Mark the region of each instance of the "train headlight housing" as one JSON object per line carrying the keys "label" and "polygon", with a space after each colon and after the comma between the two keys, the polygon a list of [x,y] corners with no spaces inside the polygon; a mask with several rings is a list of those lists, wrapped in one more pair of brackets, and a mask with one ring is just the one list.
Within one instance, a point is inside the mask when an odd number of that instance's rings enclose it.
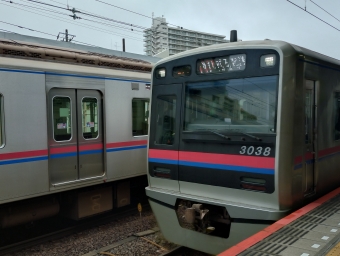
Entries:
{"label": "train headlight housing", "polygon": [[159,68],[155,70],[156,73],[156,77],[159,78],[164,78],[166,75],[166,69],[164,68]]}
{"label": "train headlight housing", "polygon": [[268,54],[270,55],[265,55],[261,56],[261,60],[260,63],[261,67],[267,68],[265,67],[271,67],[275,66],[276,60],[276,55],[274,54]]}

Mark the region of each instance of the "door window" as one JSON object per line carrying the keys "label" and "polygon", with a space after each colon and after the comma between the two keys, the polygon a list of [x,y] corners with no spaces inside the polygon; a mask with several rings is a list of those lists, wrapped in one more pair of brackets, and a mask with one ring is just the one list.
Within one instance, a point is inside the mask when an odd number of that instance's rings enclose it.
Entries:
{"label": "door window", "polygon": [[82,103],[82,131],[84,139],[90,139],[97,138],[98,136],[98,114],[97,99],[95,98],[83,98]]}
{"label": "door window", "polygon": [[69,97],[62,97],[58,96],[53,98],[53,126],[54,140],[57,141],[66,141],[70,140],[72,136],[71,131],[72,133],[71,124],[71,101]]}

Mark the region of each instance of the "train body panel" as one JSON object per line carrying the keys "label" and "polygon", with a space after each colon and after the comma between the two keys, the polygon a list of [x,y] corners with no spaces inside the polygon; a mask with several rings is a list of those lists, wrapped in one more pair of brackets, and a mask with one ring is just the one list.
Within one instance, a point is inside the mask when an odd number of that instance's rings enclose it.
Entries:
{"label": "train body panel", "polygon": [[[132,70],[134,60],[128,59],[128,69],[113,69],[66,63],[62,58],[57,61],[50,60],[10,57],[6,55],[0,57],[1,124],[1,140],[2,146],[0,150],[1,163],[0,182],[0,204],[47,195],[79,188],[84,188],[129,178],[138,177],[146,174],[146,151],[148,123],[147,109],[150,99],[150,72]],[[125,60],[120,60],[119,65],[123,66]],[[145,65],[136,61],[137,66]]]}
{"label": "train body panel", "polygon": [[[242,239],[255,233],[258,227],[266,226],[284,216],[293,210],[319,197],[339,185],[340,181],[337,167],[340,163],[339,153],[340,107],[339,81],[340,75],[340,62],[309,50],[285,42],[267,40],[263,41],[240,42],[204,47],[185,52],[159,61],[154,68],[152,78],[152,100],[148,159],[149,185],[146,192],[164,236],[171,241],[196,249],[215,254],[233,245],[238,238]],[[170,211],[174,218],[169,221]]]}

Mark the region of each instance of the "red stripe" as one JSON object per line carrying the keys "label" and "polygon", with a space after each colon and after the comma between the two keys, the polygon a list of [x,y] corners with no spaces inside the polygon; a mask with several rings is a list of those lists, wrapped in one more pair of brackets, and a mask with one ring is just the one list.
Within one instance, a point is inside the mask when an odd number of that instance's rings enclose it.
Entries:
{"label": "red stripe", "polygon": [[42,150],[28,151],[22,152],[4,153],[0,154],[0,160],[5,160],[19,158],[34,157],[47,155],[48,154],[48,150],[46,149]]}
{"label": "red stripe", "polygon": [[89,144],[87,145],[81,145],[80,147],[80,151],[92,150],[103,149],[103,144]]}
{"label": "red stripe", "polygon": [[305,154],[305,161],[309,160],[314,159],[314,155],[312,153],[308,152],[306,153]]}
{"label": "red stripe", "polygon": [[226,165],[244,166],[248,166],[259,168],[265,168],[274,169],[275,165],[275,158],[271,157],[249,156],[234,155],[222,154],[202,153],[194,152],[187,152],[179,151],[179,161],[185,161],[205,163],[221,164]]}
{"label": "red stripe", "polygon": [[296,158],[295,156],[294,163],[296,165],[302,163],[302,156],[297,156]]}
{"label": "red stripe", "polygon": [[311,203],[283,218],[261,231],[246,239],[232,247],[223,252],[218,255],[221,256],[228,256],[235,255],[239,254],[247,249],[253,245],[259,242],[273,233],[285,226],[289,224],[293,221],[314,209],[322,204],[340,193],[340,187],[339,187],[326,195]]}
{"label": "red stripe", "polygon": [[107,148],[114,148],[123,147],[134,146],[143,145],[147,145],[147,140],[140,140],[138,141],[133,141],[121,142],[109,143],[105,144],[107,145]]}
{"label": "red stripe", "polygon": [[60,147],[54,148],[50,148],[50,154],[58,154],[62,153],[77,152],[77,146],[67,146],[65,147]]}
{"label": "red stripe", "polygon": [[335,153],[339,152],[340,150],[340,146],[336,146],[336,147],[324,149],[325,150],[320,150],[318,155],[320,156],[318,157],[321,157]]}
{"label": "red stripe", "polygon": [[178,160],[178,151],[170,150],[165,150],[149,149],[148,156],[150,158],[158,158],[172,160]]}

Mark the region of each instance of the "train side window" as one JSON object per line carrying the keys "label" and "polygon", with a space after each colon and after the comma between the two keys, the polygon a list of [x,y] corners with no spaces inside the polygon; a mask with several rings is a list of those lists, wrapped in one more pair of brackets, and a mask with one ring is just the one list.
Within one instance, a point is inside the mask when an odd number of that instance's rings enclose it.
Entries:
{"label": "train side window", "polygon": [[161,95],[157,97],[156,105],[157,107],[157,114],[156,112],[157,117],[156,138],[155,144],[173,145],[174,141],[175,128],[176,122],[176,95]]}
{"label": "train side window", "polygon": [[5,143],[4,136],[4,102],[3,95],[0,94],[0,116],[1,114],[0,119],[0,148],[2,148],[3,147]]}
{"label": "train side window", "polygon": [[86,139],[94,139],[98,137],[98,109],[97,98],[92,98],[86,97],[82,99],[82,128],[83,138]]}
{"label": "train side window", "polygon": [[336,92],[335,94],[334,105],[334,110],[335,116],[334,114],[335,120],[334,125],[335,123],[334,132],[334,138],[335,140],[339,140],[340,138],[340,92]]}
{"label": "train side window", "polygon": [[133,136],[141,136],[148,135],[148,130],[149,110],[149,106],[150,100],[148,99],[132,99],[132,130]]}
{"label": "train side window", "polygon": [[53,123],[54,137],[55,141],[66,141],[70,140],[72,135],[71,132],[72,132],[71,127],[71,101],[69,97],[66,97],[58,96],[53,98]]}

